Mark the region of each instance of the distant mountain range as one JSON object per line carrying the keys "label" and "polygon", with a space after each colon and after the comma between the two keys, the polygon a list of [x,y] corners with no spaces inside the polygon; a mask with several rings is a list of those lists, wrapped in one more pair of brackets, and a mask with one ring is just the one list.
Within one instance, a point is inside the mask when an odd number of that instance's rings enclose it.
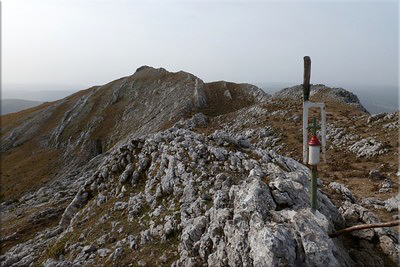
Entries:
{"label": "distant mountain range", "polygon": [[39,105],[44,102],[27,100],[15,99],[2,99],[1,102],[1,114],[3,115],[15,112],[29,108]]}
{"label": "distant mountain range", "polygon": [[63,90],[64,87],[57,86],[53,87],[49,86],[27,85],[3,85],[1,99],[1,114],[3,115],[19,111],[39,105],[44,102],[48,102],[58,100],[73,94],[78,91],[73,89],[67,90]]}
{"label": "distant mountain range", "polygon": [[[42,90],[38,91],[30,90],[3,90],[2,93],[2,99],[22,99],[26,100],[43,102],[52,101],[58,100],[70,95],[78,91],[79,90]],[[81,89],[84,88],[83,86]]]}

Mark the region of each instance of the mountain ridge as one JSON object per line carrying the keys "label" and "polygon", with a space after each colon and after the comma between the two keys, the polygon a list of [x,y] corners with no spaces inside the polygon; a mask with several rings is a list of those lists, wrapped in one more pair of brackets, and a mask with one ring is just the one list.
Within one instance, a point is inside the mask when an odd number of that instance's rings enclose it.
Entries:
{"label": "mountain ridge", "polygon": [[[64,155],[51,161],[64,160],[77,162],[70,167],[74,167],[81,162],[85,162],[96,155],[96,142],[101,142],[102,150],[107,150],[118,141],[133,133],[138,136],[160,130],[177,121],[181,118],[196,111],[204,110],[205,114],[229,112],[250,104],[268,96],[262,90],[252,86],[229,83],[233,102],[222,95],[227,89],[217,83],[206,84],[200,79],[191,74],[182,71],[174,73],[169,72],[162,68],[157,69],[143,65],[131,76],[123,77],[101,86],[94,86],[76,93],[63,99],[43,105],[27,111],[2,117],[3,134],[2,139],[2,151],[9,150],[17,146],[37,146],[47,149],[57,150]],[[221,99],[218,103],[207,104],[207,96],[211,99],[211,90],[213,99]],[[245,88],[250,88],[247,94],[243,94]],[[241,102],[235,100],[240,97]]]}
{"label": "mountain ridge", "polygon": [[[2,116],[2,196],[0,206],[3,215],[0,266],[25,266],[42,264],[46,266],[203,266],[268,266],[284,264],[291,266],[354,266],[361,262],[378,266],[395,264],[399,243],[391,229],[372,230],[365,235],[355,235],[333,240],[327,234],[350,225],[388,220],[396,210],[396,166],[392,164],[396,151],[395,135],[399,128],[398,113],[369,116],[355,101],[348,103],[344,101],[350,93],[338,98],[327,89],[311,95],[311,101],[325,101],[328,114],[328,164],[321,164],[318,194],[319,210],[313,213],[309,207],[310,170],[301,163],[301,121],[302,97],[296,98],[268,95],[256,86],[222,81],[206,83],[194,75],[182,71],[173,73],[143,65],[132,75],[78,92],[64,99],[17,113]],[[364,168],[374,170],[369,178]]]}

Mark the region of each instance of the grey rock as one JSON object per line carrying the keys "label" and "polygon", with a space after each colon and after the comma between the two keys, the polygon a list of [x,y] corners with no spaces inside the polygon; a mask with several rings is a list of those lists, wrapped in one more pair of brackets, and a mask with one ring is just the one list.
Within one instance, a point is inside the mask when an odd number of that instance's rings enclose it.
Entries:
{"label": "grey rock", "polygon": [[[256,226],[250,231],[249,236],[250,254],[252,257],[254,266],[279,266],[289,264],[293,267],[296,260],[296,244],[293,237],[293,232],[284,226],[275,224],[272,224],[260,229]],[[234,265],[238,267],[238,264]]]}
{"label": "grey rock", "polygon": [[85,253],[91,253],[96,251],[96,247],[95,246],[91,244],[92,245],[87,245],[83,247],[82,252]]}
{"label": "grey rock", "polygon": [[80,189],[78,193],[77,193],[75,197],[65,210],[60,221],[60,226],[65,227],[67,226],[72,218],[79,210],[81,208],[87,203],[88,197],[88,193],[82,189]]}
{"label": "grey rock", "polygon": [[98,249],[97,252],[99,256],[103,258],[108,256],[111,252],[111,250],[103,248],[102,249]]}
{"label": "grey rock", "polygon": [[123,252],[124,252],[123,248],[119,247],[120,248],[116,248],[115,250],[110,256],[114,261],[120,258],[121,257]]}
{"label": "grey rock", "polygon": [[191,249],[194,243],[195,242],[199,240],[204,231],[208,221],[207,221],[206,217],[202,216],[195,219],[190,223],[188,223],[188,226],[183,229],[182,234],[182,241],[186,249]]}
{"label": "grey rock", "polygon": [[397,195],[393,197],[386,200],[385,203],[385,208],[388,210],[386,211],[393,212],[398,211],[400,206],[400,194],[397,194]]}
{"label": "grey rock", "polygon": [[97,198],[97,205],[100,206],[105,203],[107,198],[106,197],[106,196],[100,193]]}
{"label": "grey rock", "polygon": [[342,184],[336,182],[332,182],[329,184],[329,188],[330,188],[336,191],[336,192],[341,194],[348,200],[352,203],[356,203],[356,200],[352,193],[347,187]]}
{"label": "grey rock", "polygon": [[393,182],[389,179],[385,179],[380,185],[381,188],[392,188],[393,186]]}
{"label": "grey rock", "polygon": [[132,163],[129,163],[124,171],[119,177],[119,183],[121,183],[121,184],[126,182],[131,176],[133,172],[133,167]]}
{"label": "grey rock", "polygon": [[387,152],[387,148],[383,148],[383,144],[377,140],[371,137],[367,137],[369,138],[361,139],[362,140],[356,142],[352,145],[349,148],[349,150],[357,155],[357,157],[363,157],[370,158],[379,155],[381,155]]}
{"label": "grey rock", "polygon": [[381,173],[377,170],[371,170],[369,173],[369,178],[373,180],[384,180],[386,177]]}
{"label": "grey rock", "polygon": [[220,161],[224,161],[225,160],[228,153],[227,152],[225,149],[217,147],[213,147],[209,148],[210,152],[214,155],[216,159]]}
{"label": "grey rock", "polygon": [[379,239],[380,243],[380,248],[381,246],[382,251],[390,257],[392,261],[398,265],[400,264],[400,257],[399,259],[400,251],[400,246],[398,242],[397,238],[394,238],[388,235],[381,235]]}
{"label": "grey rock", "polygon": [[357,231],[351,232],[351,235],[360,239],[365,239],[369,241],[372,241],[373,237],[374,239],[375,234],[374,230],[370,229],[365,229],[367,230]]}
{"label": "grey rock", "polygon": [[375,114],[368,117],[367,122],[369,124],[370,124],[385,117],[388,114],[386,113],[378,113],[380,114]]}
{"label": "grey rock", "polygon": [[228,99],[228,100],[232,100],[232,98],[231,94],[229,90],[225,90],[224,95],[224,97]]}
{"label": "grey rock", "polygon": [[136,250],[138,249],[138,242],[136,237],[132,235],[129,235],[128,238],[128,243],[130,248]]}
{"label": "grey rock", "polygon": [[116,211],[121,211],[125,209],[128,205],[128,203],[126,202],[116,202],[114,208]]}
{"label": "grey rock", "polygon": [[108,243],[109,239],[109,235],[107,234],[105,234],[103,235],[96,240],[97,245],[101,246],[101,247],[105,246]]}
{"label": "grey rock", "polygon": [[129,198],[128,207],[128,220],[130,221],[134,220],[141,210],[145,202],[144,197],[142,193],[140,193],[137,195]]}

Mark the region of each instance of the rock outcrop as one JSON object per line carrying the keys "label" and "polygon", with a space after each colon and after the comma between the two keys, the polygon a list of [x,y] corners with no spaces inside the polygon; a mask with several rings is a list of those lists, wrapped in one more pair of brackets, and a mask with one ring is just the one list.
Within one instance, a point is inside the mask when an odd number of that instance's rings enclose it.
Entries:
{"label": "rock outcrop", "polygon": [[[62,216],[58,229],[65,229],[54,244],[66,238],[70,243],[63,248],[71,252],[62,254],[64,261],[48,262],[47,266],[65,266],[75,264],[85,265],[92,264],[97,257],[102,257],[106,252],[91,244],[68,238],[82,225],[109,203],[116,203],[105,209],[105,216],[111,218],[120,213],[127,214],[115,222],[111,219],[95,221],[85,229],[90,232],[112,223],[119,240],[129,240],[129,232],[118,230],[118,225],[126,225],[133,221],[139,221],[137,236],[140,240],[138,248],[168,240],[172,233],[178,233],[178,257],[173,265],[207,264],[211,266],[231,266],[277,264],[288,264],[294,266],[301,262],[310,265],[327,264],[334,267],[340,264],[351,266],[352,261],[340,244],[329,238],[327,234],[344,223],[339,212],[324,194],[319,193],[320,209],[314,213],[309,209],[309,169],[289,158],[281,157],[272,151],[258,150],[247,150],[247,145],[240,147],[241,141],[225,133],[215,133],[206,138],[187,129],[174,128],[139,139],[131,139],[112,151],[97,168],[94,174],[82,181],[80,188]],[[41,254],[37,244],[49,243],[39,239],[34,246],[25,243],[22,250],[33,259]],[[122,241],[119,245],[105,247],[114,253],[132,250],[131,243]],[[11,261],[20,262],[19,250],[13,249],[6,254],[5,266]],[[221,138],[237,145],[240,150],[231,150],[224,147]],[[129,171],[124,180],[118,179],[113,170]],[[147,214],[151,214],[148,221],[141,219],[142,210],[147,208]],[[101,234],[91,233],[91,238],[101,238]],[[74,251],[79,247],[74,244],[82,244],[77,257]],[[139,173],[139,178],[135,178],[134,172]],[[117,255],[113,261],[118,262]],[[319,240],[318,245],[313,242]]]}
{"label": "rock outcrop", "polygon": [[[279,265],[300,266],[352,266],[356,263],[340,241],[329,238],[328,234],[346,224],[342,215],[325,194],[318,192],[319,209],[314,212],[309,208],[310,170],[292,159],[281,156],[272,151],[254,148],[250,149],[246,143],[224,132],[216,132],[206,137],[181,126],[205,115],[196,115],[193,119],[165,131],[138,138],[131,138],[114,149],[98,163],[93,174],[82,180],[78,192],[65,210],[58,226],[39,235],[33,240],[13,248],[3,256],[2,266],[21,266],[47,257],[45,266],[81,266],[92,265],[106,257],[108,264],[121,264],[123,258],[136,251],[156,250],[159,243],[178,242],[174,249],[164,251],[165,261],[177,266],[207,265],[212,266],[272,266]],[[354,198],[347,188],[339,185],[331,186],[342,192],[354,202]],[[142,263],[147,265],[162,264],[159,258],[154,261],[141,258]],[[387,253],[391,255],[398,245],[391,239]],[[236,144],[235,149],[224,146],[226,142]],[[88,240],[99,240],[100,246]],[[381,232],[382,239],[388,234]],[[59,250],[51,251],[61,245]]]}
{"label": "rock outcrop", "polygon": [[[331,88],[326,86],[322,84],[310,85],[310,97],[315,96],[322,97],[326,99],[329,99],[350,105],[364,112],[369,113],[362,105],[356,95],[342,88]],[[278,92],[273,95],[274,98],[285,98],[298,99],[302,99],[303,93],[302,85],[297,85],[292,87],[286,88]]]}

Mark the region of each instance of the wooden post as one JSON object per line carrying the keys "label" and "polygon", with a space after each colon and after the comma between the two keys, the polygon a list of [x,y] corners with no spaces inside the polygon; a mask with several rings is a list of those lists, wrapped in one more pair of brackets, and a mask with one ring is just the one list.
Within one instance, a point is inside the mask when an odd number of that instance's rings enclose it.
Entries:
{"label": "wooden post", "polygon": [[302,59],[304,59],[304,74],[303,89],[303,93],[304,101],[308,101],[309,100],[310,92],[310,85],[311,67],[311,60],[309,56],[306,56]]}
{"label": "wooden post", "polygon": [[358,230],[368,229],[372,228],[391,227],[400,225],[400,220],[395,220],[397,221],[393,221],[385,223],[366,224],[353,226],[339,231],[331,234],[329,234],[329,237],[333,238],[338,236]]}

